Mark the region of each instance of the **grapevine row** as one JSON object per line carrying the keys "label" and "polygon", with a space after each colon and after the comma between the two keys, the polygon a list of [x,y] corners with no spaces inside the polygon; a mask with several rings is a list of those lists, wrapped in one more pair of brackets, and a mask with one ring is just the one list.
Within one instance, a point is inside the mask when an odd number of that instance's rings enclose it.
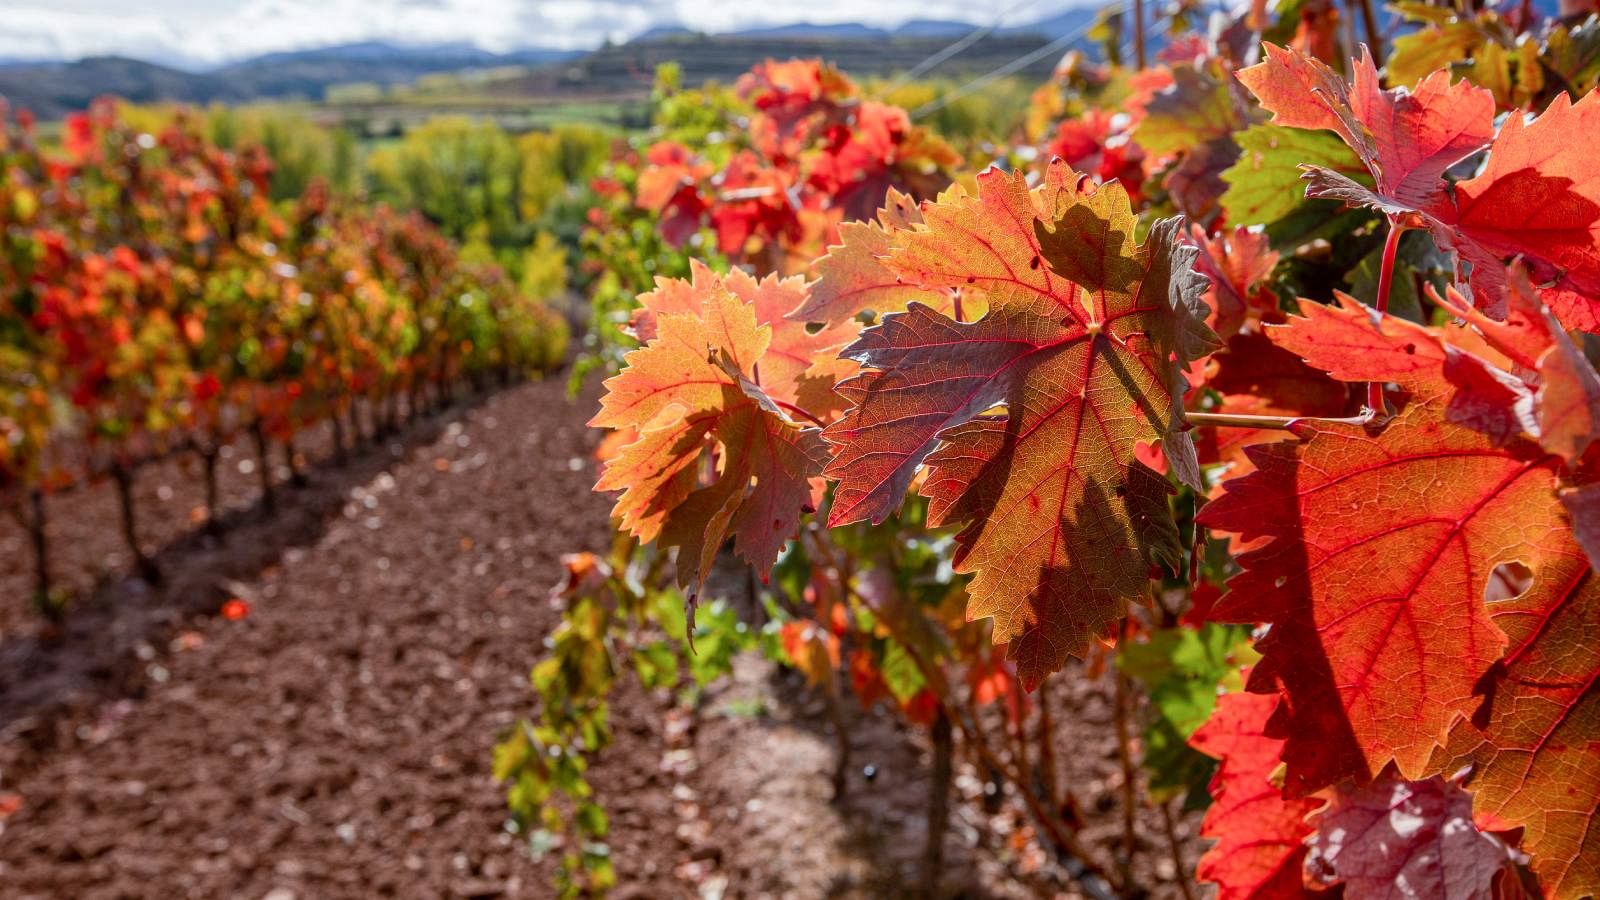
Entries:
{"label": "grapevine row", "polygon": [[280,442],[294,466],[293,437],[313,425],[331,426],[339,457],[359,438],[443,399],[461,382],[549,369],[564,355],[566,325],[538,299],[523,296],[495,266],[461,261],[454,245],[417,214],[337,199],[316,181],[298,199],[274,205],[269,198],[273,161],[256,146],[228,152],[205,139],[195,121],[181,112],[159,129],[143,130],[122,120],[113,102],[67,118],[60,149],[44,146],[25,111],[0,121],[0,498],[34,534],[40,604],[49,611],[60,608],[48,578],[43,497],[93,478],[111,477],[122,500],[124,529],[139,570],[150,579],[160,575],[138,544],[129,485],[141,464],[177,452],[196,452],[204,465],[208,517],[218,515],[216,464],[222,446],[246,436],[255,442],[265,506],[274,504],[267,449]]}

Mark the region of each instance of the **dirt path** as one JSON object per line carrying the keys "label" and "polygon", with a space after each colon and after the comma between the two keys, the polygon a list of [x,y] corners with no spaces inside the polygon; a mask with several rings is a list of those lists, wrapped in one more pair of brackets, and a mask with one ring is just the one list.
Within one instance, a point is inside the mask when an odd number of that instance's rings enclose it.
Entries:
{"label": "dirt path", "polygon": [[[545,598],[565,552],[604,546],[608,503],[591,492],[593,436],[582,426],[593,397],[569,404],[558,381],[520,386],[414,432],[344,469],[320,469],[273,520],[253,521],[247,482],[236,487],[240,524],[222,548],[176,536],[163,555],[171,583],[158,591],[131,580],[104,585],[54,650],[14,626],[0,643],[0,797],[13,793],[22,805],[0,821],[0,878],[5,896],[99,898],[549,897],[552,863],[531,858],[523,840],[506,831],[503,797],[488,772],[493,737],[532,702],[525,675],[558,617]],[[927,785],[924,741],[885,713],[854,712],[849,792],[842,803],[829,798],[836,742],[819,698],[750,658],[693,713],[626,680],[611,709],[617,738],[590,775],[612,824],[611,846],[623,898],[917,896]],[[1044,872],[1010,825],[957,800],[947,850],[946,894],[970,897],[1079,896],[1075,883]],[[1114,765],[1099,721],[1093,762],[1080,772],[1088,797],[1110,810]],[[249,616],[233,622],[216,615],[220,586],[252,603]],[[181,470],[152,476],[147,491],[178,482],[166,501],[188,503]],[[1091,718],[1100,688],[1086,684],[1073,708]],[[1172,897],[1171,872],[1150,871],[1145,881]],[[968,772],[956,784],[971,799],[982,786]],[[1094,843],[1116,842],[1109,815]],[[59,528],[80,530],[69,505]]]}
{"label": "dirt path", "polygon": [[[77,711],[53,752],[0,785],[22,799],[0,836],[0,880],[9,896],[135,897],[546,896],[548,874],[504,828],[503,798],[487,772],[492,738],[529,699],[525,675],[556,615],[542,599],[555,580],[560,553],[604,541],[606,503],[590,493],[589,436],[555,380],[503,392],[351,489],[315,546],[293,549],[237,589],[254,607],[242,622],[209,617],[183,622],[158,645],[139,643],[132,696]],[[634,790],[616,792],[624,806],[653,787],[659,717],[655,704],[633,693],[617,704],[619,746],[596,777]],[[615,807],[613,819],[626,819],[612,842],[625,880],[663,897],[677,890],[669,865],[650,849],[673,846],[671,819]],[[630,751],[647,763],[628,767]]]}

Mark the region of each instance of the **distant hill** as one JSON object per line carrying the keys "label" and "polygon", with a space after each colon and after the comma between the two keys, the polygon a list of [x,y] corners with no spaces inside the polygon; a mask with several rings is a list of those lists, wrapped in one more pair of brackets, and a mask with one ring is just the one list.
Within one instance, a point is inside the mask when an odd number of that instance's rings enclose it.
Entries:
{"label": "distant hill", "polygon": [[803,22],[779,26],[756,28],[734,32],[725,36],[753,39],[821,38],[843,40],[871,40],[887,37],[889,32],[884,29],[857,23],[812,24]]}
{"label": "distant hill", "polygon": [[1050,40],[1055,40],[1071,34],[1081,34],[1093,21],[1099,12],[1094,6],[1067,10],[1054,16],[1028,23],[1004,27],[998,30],[1001,34],[1024,35],[1037,35]]}
{"label": "distant hill", "polygon": [[231,102],[248,99],[246,94],[226,81],[124,57],[104,56],[86,58],[75,62],[23,63],[0,65],[0,97],[5,97],[13,108],[30,110],[44,119],[58,118],[68,111],[83,109],[96,97],[112,92],[135,102],[172,100],[192,103]]}
{"label": "distant hill", "polygon": [[909,21],[896,28],[893,32],[894,37],[919,38],[942,38],[952,40],[959,39],[972,31],[976,27],[970,23],[956,21],[919,19]]}
{"label": "distant hill", "polygon": [[[870,40],[810,37],[760,37],[687,33],[605,47],[553,69],[531,74],[520,90],[530,95],[581,92],[614,95],[647,91],[657,65],[675,61],[681,69],[683,83],[693,85],[712,80],[728,82],[764,58],[822,58],[852,75],[884,75],[906,71],[947,46],[953,37],[902,37],[894,34]],[[984,37],[937,68],[937,75],[960,77],[986,72],[1036,51],[1048,41],[1037,34],[994,34]],[[1050,53],[1022,71],[1024,77],[1045,77],[1056,64],[1059,55]]]}
{"label": "distant hill", "polygon": [[0,63],[0,93],[13,107],[29,109],[48,120],[85,107],[96,97],[110,93],[141,103],[164,101],[189,103],[240,102],[261,99],[296,98],[320,100],[328,86],[365,81],[384,85],[405,84],[429,74],[499,66],[536,66],[573,58],[581,53],[537,48],[498,55],[469,45],[406,46],[371,42],[289,52],[273,53],[202,72],[191,72],[123,57],[91,57],[72,62],[34,62]]}
{"label": "distant hill", "polygon": [[577,57],[581,52],[543,49],[528,49],[499,55],[467,44],[412,47],[370,42],[319,49],[271,54],[232,64],[208,73],[213,80],[225,82],[249,98],[301,97],[320,100],[329,86],[360,81],[382,85],[409,84],[422,75],[503,66],[537,66]]}
{"label": "distant hill", "polygon": [[[646,43],[657,40],[690,36],[707,36],[726,39],[784,40],[795,39],[879,40],[892,38],[957,40],[982,26],[970,22],[930,19],[913,19],[891,29],[852,22],[822,24],[803,22],[779,26],[758,27],[709,35],[676,23],[659,24],[632,38],[628,43]],[[1035,35],[1051,40],[1082,30],[1096,16],[1096,7],[1087,7],[1068,10],[1047,18],[1026,23],[1003,25],[994,29],[993,34],[1016,36]]]}

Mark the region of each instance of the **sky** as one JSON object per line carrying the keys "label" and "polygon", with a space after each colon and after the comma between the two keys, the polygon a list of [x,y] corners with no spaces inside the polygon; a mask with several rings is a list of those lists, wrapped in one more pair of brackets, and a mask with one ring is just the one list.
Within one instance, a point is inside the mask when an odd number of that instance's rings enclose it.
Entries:
{"label": "sky", "polygon": [[[111,53],[202,67],[273,51],[373,40],[422,44],[467,42],[494,52],[536,46],[578,49],[595,46],[606,39],[623,40],[655,25],[677,23],[707,33],[803,21],[816,23],[855,22],[888,26],[913,18],[988,22],[996,9],[963,0],[725,0],[131,0],[4,0],[5,12],[0,15],[0,58],[52,59]],[[1008,24],[1035,20],[1073,4],[1062,0],[1035,0],[1008,16]]]}

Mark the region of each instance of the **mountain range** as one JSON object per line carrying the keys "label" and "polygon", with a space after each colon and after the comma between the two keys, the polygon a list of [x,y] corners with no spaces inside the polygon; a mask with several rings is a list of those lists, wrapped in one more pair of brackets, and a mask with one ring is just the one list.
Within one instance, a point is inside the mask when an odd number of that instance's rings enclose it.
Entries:
{"label": "mountain range", "polygon": [[[121,56],[96,56],[70,61],[0,61],[0,94],[12,107],[29,109],[44,120],[84,107],[99,95],[114,94],[135,102],[233,103],[264,99],[321,99],[330,86],[360,82],[388,86],[411,83],[423,75],[507,66],[535,68],[577,62],[591,56],[613,58],[620,54],[638,54],[641,64],[670,55],[685,42],[717,46],[720,56],[745,66],[767,56],[824,55],[835,47],[854,59],[865,42],[890,42],[898,51],[884,60],[918,59],[973,31],[972,23],[938,20],[913,20],[890,30],[858,23],[820,24],[800,23],[705,36],[677,25],[657,26],[620,48],[608,46],[592,53],[534,47],[500,54],[468,44],[408,45],[371,42],[271,53],[197,71]],[[1081,30],[1095,16],[1091,9],[1078,9],[1028,24],[995,28],[990,37],[1003,52],[1014,46],[1036,45]]]}
{"label": "mountain range", "polygon": [[[851,22],[823,24],[804,22],[719,33],[718,37],[750,39],[782,39],[815,38],[845,40],[921,39],[934,38],[953,40],[966,36],[979,26],[969,22],[931,19],[914,19],[892,28],[887,28]],[[1079,30],[1095,16],[1094,8],[1086,7],[1067,11],[1046,18],[1022,24],[997,26],[991,33],[1002,36],[1035,35],[1051,40]],[[636,42],[698,34],[682,25],[659,25],[633,38]]]}

